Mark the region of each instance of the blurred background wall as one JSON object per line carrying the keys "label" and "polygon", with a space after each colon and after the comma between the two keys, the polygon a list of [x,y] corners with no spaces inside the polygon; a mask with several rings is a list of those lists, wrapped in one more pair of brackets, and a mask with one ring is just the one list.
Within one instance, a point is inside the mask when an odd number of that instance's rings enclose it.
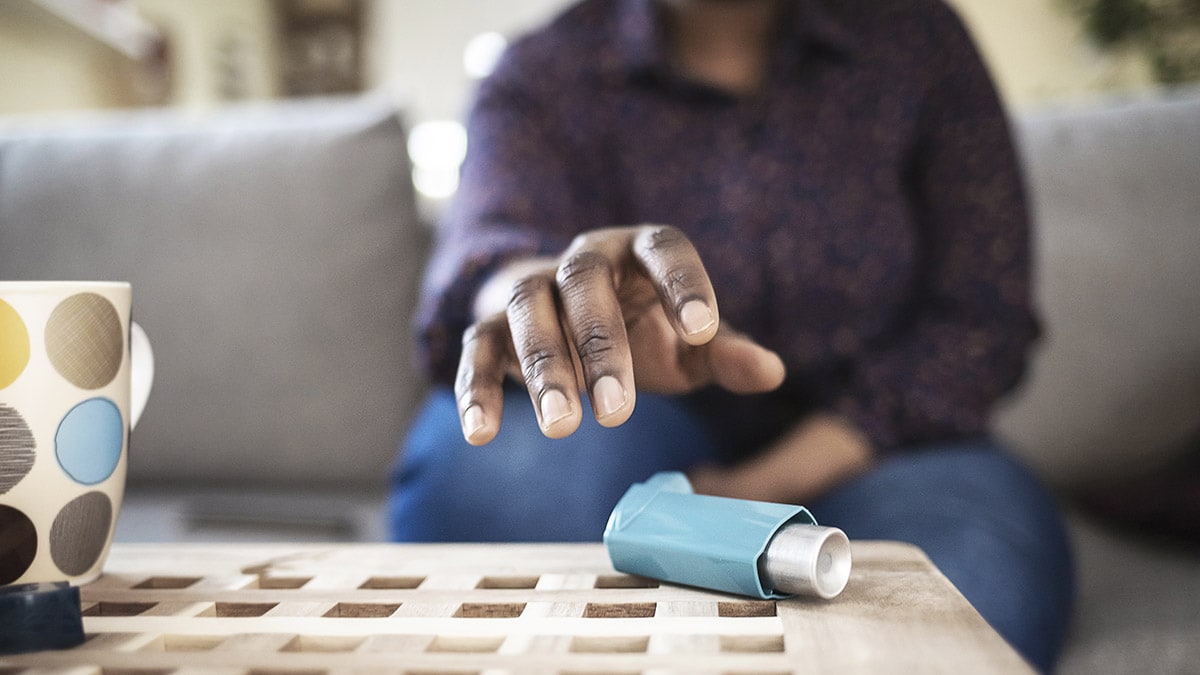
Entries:
{"label": "blurred background wall", "polygon": [[[507,40],[549,19],[571,0],[34,0],[4,0],[0,2],[0,115],[87,109],[169,105],[200,109],[236,102],[381,90],[403,102],[416,138],[419,188],[434,202],[453,192],[456,160],[466,142],[458,125],[475,83]],[[1148,47],[1168,39],[1144,32],[1138,39],[1122,39],[1125,28],[1145,28],[1148,7],[1197,6],[1190,0],[949,0],[966,20],[990,66],[1008,105],[1013,108],[1055,105],[1091,97],[1143,95],[1162,88],[1161,59]],[[1189,21],[1162,21],[1185,28],[1177,39],[1200,45],[1200,16]]]}

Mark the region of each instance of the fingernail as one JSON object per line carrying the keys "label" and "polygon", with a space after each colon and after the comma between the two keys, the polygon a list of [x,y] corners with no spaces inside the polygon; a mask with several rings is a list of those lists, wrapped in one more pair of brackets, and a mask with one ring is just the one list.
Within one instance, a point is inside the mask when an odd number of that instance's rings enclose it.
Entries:
{"label": "fingernail", "polygon": [[593,391],[593,397],[600,416],[608,416],[614,414],[625,404],[627,397],[625,389],[614,376],[605,376],[596,381]]}
{"label": "fingernail", "polygon": [[571,412],[570,405],[564,394],[560,391],[551,389],[543,393],[540,402],[542,421],[542,427],[548,428],[561,419],[568,416]]}
{"label": "fingernail", "polygon": [[686,333],[692,335],[702,333],[711,327],[715,321],[714,314],[704,301],[694,300],[686,303],[680,311],[680,321]]}
{"label": "fingernail", "polygon": [[472,405],[464,412],[464,426],[466,430],[466,437],[470,439],[483,429],[486,423],[486,419],[482,409],[477,405]]}

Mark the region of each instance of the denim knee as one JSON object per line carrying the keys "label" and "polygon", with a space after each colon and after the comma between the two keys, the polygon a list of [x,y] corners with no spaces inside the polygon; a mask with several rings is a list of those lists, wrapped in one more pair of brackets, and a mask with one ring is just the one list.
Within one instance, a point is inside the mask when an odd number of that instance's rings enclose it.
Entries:
{"label": "denim knee", "polygon": [[468,445],[462,437],[454,398],[448,390],[434,392],[413,426],[393,476],[389,512],[392,538],[401,541],[599,541],[610,510],[630,484],[661,470],[681,470],[715,455],[715,449],[702,423],[675,398],[639,395],[634,415],[621,427],[602,429],[588,413],[578,432],[562,440],[542,436],[526,391],[513,386],[506,391],[501,432],[493,442],[480,448]]}
{"label": "denim knee", "polygon": [[917,544],[986,619],[1037,668],[1048,671],[1053,666],[1066,631],[1074,596],[1073,562],[1069,542],[1056,502],[1035,474],[1005,450],[988,441],[897,453],[863,476],[844,485],[811,505],[818,519],[843,528],[852,539],[895,539]]}

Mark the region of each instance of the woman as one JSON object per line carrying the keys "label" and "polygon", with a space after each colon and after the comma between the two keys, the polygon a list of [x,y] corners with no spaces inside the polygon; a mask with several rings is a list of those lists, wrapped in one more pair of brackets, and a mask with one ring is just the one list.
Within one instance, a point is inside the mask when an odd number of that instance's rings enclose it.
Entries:
{"label": "woman", "polygon": [[436,392],[407,440],[392,502],[393,535],[400,540],[597,540],[608,512],[627,486],[661,469],[685,470],[699,492],[807,505],[820,520],[856,538],[896,539],[918,544],[991,623],[1039,668],[1051,669],[1067,622],[1072,592],[1069,548],[1053,501],[1031,473],[988,436],[987,413],[1018,380],[1038,330],[1029,301],[1028,225],[1019,173],[1005,119],[986,71],[957,17],[937,0],[584,0],[546,28],[514,44],[479,93],[470,118],[470,151],[426,281],[420,336],[432,375],[455,389]]}

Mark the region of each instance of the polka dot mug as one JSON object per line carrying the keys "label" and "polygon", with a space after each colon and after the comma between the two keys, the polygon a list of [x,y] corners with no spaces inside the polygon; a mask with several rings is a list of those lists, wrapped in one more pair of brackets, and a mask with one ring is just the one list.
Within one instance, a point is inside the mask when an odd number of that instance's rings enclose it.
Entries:
{"label": "polka dot mug", "polygon": [[112,537],[124,490],[130,429],[147,401],[153,374],[153,356],[144,332],[130,320],[131,286],[124,282],[0,281],[0,585],[49,581],[89,582],[100,574]]}

